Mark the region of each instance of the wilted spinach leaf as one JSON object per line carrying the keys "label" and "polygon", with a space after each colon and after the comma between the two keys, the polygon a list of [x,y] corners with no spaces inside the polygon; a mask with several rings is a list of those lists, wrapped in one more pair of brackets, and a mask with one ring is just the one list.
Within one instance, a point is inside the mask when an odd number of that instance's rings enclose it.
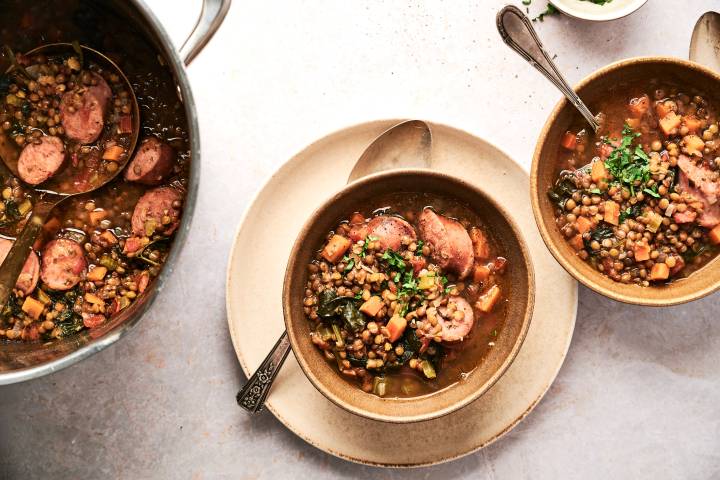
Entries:
{"label": "wilted spinach leaf", "polygon": [[338,296],[334,290],[324,290],[319,296],[317,314],[322,318],[331,322],[342,320],[347,328],[353,332],[358,331],[364,327],[366,323],[364,316],[359,310],[357,305],[361,300],[351,297]]}

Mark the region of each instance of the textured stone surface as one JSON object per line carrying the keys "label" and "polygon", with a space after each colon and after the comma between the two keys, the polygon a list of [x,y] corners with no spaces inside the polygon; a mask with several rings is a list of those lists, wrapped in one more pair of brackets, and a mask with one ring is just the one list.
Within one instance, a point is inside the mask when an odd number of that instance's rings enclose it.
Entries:
{"label": "textured stone surface", "polygon": [[[720,474],[720,371],[720,323],[717,319],[718,294],[686,306],[658,310],[620,305],[581,288],[577,327],[568,358],[554,386],[535,411],[510,434],[484,451],[451,463],[417,471],[391,471],[353,465],[320,452],[293,435],[267,412],[251,419],[236,406],[233,397],[243,381],[225,328],[224,271],[234,229],[253,194],[283,161],[315,139],[348,124],[385,117],[418,117],[454,125],[491,140],[527,168],[537,133],[559,95],[546,81],[500,42],[494,26],[494,13],[503,2],[480,0],[472,2],[321,1],[274,4],[236,1],[224,27],[189,70],[202,125],[203,155],[201,191],[192,232],[175,274],[145,320],[123,341],[86,361],[49,377],[0,389],[0,478],[269,478],[295,478],[308,471],[317,479],[365,477],[372,478],[717,478]],[[536,26],[571,83],[610,61],[634,55],[665,54],[685,57],[693,24],[700,14],[718,4],[713,0],[674,1],[650,0],[642,10],[623,20],[606,24],[588,24],[556,16]],[[199,1],[149,1],[178,43],[194,21]],[[531,9],[539,11],[545,2],[535,1]],[[554,292],[537,292],[539,301]]]}

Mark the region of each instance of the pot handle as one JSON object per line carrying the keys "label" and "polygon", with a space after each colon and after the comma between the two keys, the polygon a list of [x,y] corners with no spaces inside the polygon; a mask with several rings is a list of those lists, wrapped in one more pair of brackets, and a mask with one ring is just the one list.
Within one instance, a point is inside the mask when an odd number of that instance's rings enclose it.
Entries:
{"label": "pot handle", "polygon": [[201,12],[197,22],[192,31],[179,50],[179,54],[186,66],[190,64],[194,59],[202,50],[213,36],[222,23],[231,5],[231,0],[203,0]]}

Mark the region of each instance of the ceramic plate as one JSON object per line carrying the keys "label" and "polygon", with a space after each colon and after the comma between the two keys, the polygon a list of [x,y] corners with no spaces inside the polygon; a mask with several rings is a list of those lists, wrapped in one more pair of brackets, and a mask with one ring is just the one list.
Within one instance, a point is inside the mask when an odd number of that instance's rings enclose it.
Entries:
{"label": "ceramic plate", "polygon": [[645,4],[648,0],[613,0],[601,5],[588,0],[553,0],[553,4],[564,13],[573,17],[585,20],[598,21],[608,21],[624,17],[636,11]]}
{"label": "ceramic plate", "polygon": [[[525,342],[516,359],[503,377],[484,395],[468,406],[441,418],[413,424],[391,424],[370,420],[351,414],[332,403],[316,390],[303,374],[293,355],[289,356],[277,378],[265,405],[287,427],[309,443],[333,455],[359,463],[393,467],[423,466],[449,461],[477,450],[491,443],[510,430],[534,408],[552,383],[565,357],[574,329],[577,304],[577,284],[554,260],[545,247],[537,231],[530,208],[528,175],[504,153],[485,141],[466,133],[443,125],[431,124],[433,132],[433,168],[475,182],[506,207],[524,234],[535,266],[537,293],[534,315]],[[356,160],[375,137],[398,121],[389,120],[362,124],[336,132],[314,143],[286,163],[263,187],[246,213],[237,233],[228,264],[226,294],[229,329],[237,356],[245,373],[250,375],[262,361],[284,329],[281,301],[282,285],[287,259],[296,236],[305,221],[318,205],[343,185]],[[425,432],[432,431],[436,442],[427,442]]]}

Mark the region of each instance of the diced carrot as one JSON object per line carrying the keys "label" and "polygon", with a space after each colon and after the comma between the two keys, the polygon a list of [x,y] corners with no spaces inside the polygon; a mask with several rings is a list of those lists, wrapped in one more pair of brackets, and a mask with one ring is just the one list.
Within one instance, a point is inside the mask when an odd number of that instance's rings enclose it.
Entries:
{"label": "diced carrot", "polygon": [[636,129],[640,126],[641,120],[638,118],[627,118],[626,117],[625,122],[631,129]]}
{"label": "diced carrot", "polygon": [[619,204],[611,200],[609,200],[604,202],[604,221],[613,225],[619,225],[619,217],[620,209]]}
{"label": "diced carrot", "polygon": [[149,284],[150,278],[149,274],[146,270],[135,276],[135,281],[137,285],[139,293],[143,293]]}
{"label": "diced carrot", "polygon": [[669,267],[664,263],[655,263],[652,268],[648,278],[651,281],[661,280],[665,280],[669,278]]}
{"label": "diced carrot", "polygon": [[716,226],[710,230],[709,234],[709,238],[712,243],[716,245],[720,244],[720,225]]}
{"label": "diced carrot", "polygon": [[83,314],[83,322],[84,326],[90,329],[96,328],[102,324],[106,321],[106,316],[99,314]]}
{"label": "diced carrot", "polygon": [[564,134],[560,143],[563,148],[570,150],[575,150],[577,142],[577,135],[569,131]]}
{"label": "diced carrot", "polygon": [[38,300],[31,297],[26,297],[21,308],[27,314],[35,320],[39,319],[44,309],[44,304]]}
{"label": "diced carrot", "polygon": [[635,261],[647,261],[650,257],[650,248],[648,244],[644,243],[637,243],[634,247],[634,257]]}
{"label": "diced carrot", "polygon": [[107,272],[107,268],[103,266],[97,266],[90,270],[87,274],[87,279],[91,281],[98,281],[102,280],[105,276]]}
{"label": "diced carrot", "polygon": [[124,153],[124,147],[117,145],[112,145],[105,150],[102,157],[104,160],[115,161],[119,160],[121,155]]}
{"label": "diced carrot", "polygon": [[592,163],[591,172],[591,179],[596,183],[607,179],[607,170],[605,164],[603,160],[599,160]]}
{"label": "diced carrot", "polygon": [[570,243],[571,247],[578,251],[582,250],[584,247],[584,243],[583,238],[581,234],[577,234],[569,240],[569,245]]}
{"label": "diced carrot", "polygon": [[108,216],[108,212],[103,209],[98,209],[91,211],[88,215],[91,225],[95,226],[97,225]]}
{"label": "diced carrot", "polygon": [[683,116],[683,125],[688,128],[689,133],[695,133],[699,132],[702,128],[702,121],[693,115]]}
{"label": "diced carrot", "polygon": [[705,147],[705,143],[701,138],[696,135],[688,135],[683,138],[682,144],[689,155],[703,156],[703,151]]}
{"label": "diced carrot", "polygon": [[631,99],[628,105],[629,112],[633,118],[639,118],[643,116],[648,110],[650,106],[650,100],[647,95],[643,95],[636,98]]}
{"label": "diced carrot", "polygon": [[323,250],[322,255],[329,263],[336,263],[341,258],[350,247],[352,242],[348,238],[338,235],[333,235]]}
{"label": "diced carrot", "polygon": [[665,135],[668,136],[674,133],[681,123],[682,117],[678,116],[675,112],[671,111],[660,119],[659,122],[660,127]]}
{"label": "diced carrot", "polygon": [[375,317],[382,307],[384,303],[380,296],[372,296],[362,304],[359,310],[363,313],[371,317]]}
{"label": "diced carrot", "polygon": [[476,283],[482,282],[488,279],[491,273],[489,268],[484,265],[476,265],[474,269],[473,276],[473,281]]}
{"label": "diced carrot", "polygon": [[391,343],[397,341],[403,334],[407,326],[407,320],[403,317],[399,315],[394,315],[388,322],[386,327],[389,333],[389,339]]}
{"label": "diced carrot", "polygon": [[358,212],[355,212],[351,217],[349,223],[352,225],[358,224],[362,224],[365,220],[365,219],[364,215]]}
{"label": "diced carrot", "polygon": [[493,285],[489,290],[482,295],[480,297],[476,303],[476,307],[481,311],[485,313],[489,313],[494,307],[497,301],[499,300],[501,292],[498,285]]}
{"label": "diced carrot", "polygon": [[490,253],[489,244],[486,236],[482,230],[476,227],[470,228],[469,234],[473,247],[474,255],[476,259],[484,259],[489,257]]}
{"label": "diced carrot", "polygon": [[669,105],[666,105],[665,101],[660,101],[658,102],[657,102],[655,107],[656,113],[658,118],[663,118],[667,116],[672,110]]}
{"label": "diced carrot", "polygon": [[593,222],[589,219],[588,218],[583,216],[579,216],[576,221],[576,227],[577,231],[581,234],[583,234],[590,230],[592,228]]}

